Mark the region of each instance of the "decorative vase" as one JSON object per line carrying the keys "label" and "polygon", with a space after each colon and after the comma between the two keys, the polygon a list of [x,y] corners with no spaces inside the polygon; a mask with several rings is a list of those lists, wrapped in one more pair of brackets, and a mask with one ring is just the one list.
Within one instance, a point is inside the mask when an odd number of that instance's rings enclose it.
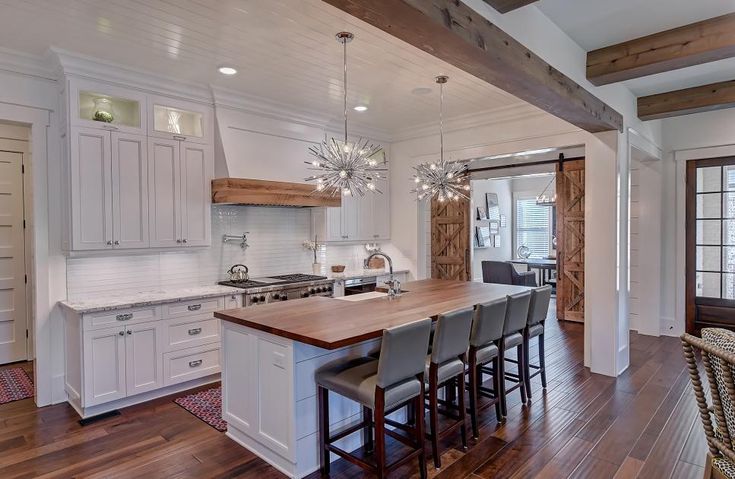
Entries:
{"label": "decorative vase", "polygon": [[322,273],[321,272],[322,267],[321,263],[313,263],[312,266],[312,273],[317,275]]}
{"label": "decorative vase", "polygon": [[93,118],[95,121],[99,121],[107,123],[111,123],[114,119],[112,106],[112,102],[106,98],[95,98],[94,101],[94,113]]}

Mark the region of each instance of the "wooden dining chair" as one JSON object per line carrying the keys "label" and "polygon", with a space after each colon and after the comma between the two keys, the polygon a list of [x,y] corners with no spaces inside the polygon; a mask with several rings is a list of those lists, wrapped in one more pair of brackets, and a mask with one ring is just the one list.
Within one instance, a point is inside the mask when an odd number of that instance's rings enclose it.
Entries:
{"label": "wooden dining chair", "polygon": [[[705,434],[708,448],[704,479],[735,479],[735,452],[733,448],[735,433],[735,333],[720,328],[703,328],[701,338],[686,334],[681,336],[686,361],[691,382]],[[694,350],[701,352],[702,363],[709,388],[712,406],[708,402]]]}

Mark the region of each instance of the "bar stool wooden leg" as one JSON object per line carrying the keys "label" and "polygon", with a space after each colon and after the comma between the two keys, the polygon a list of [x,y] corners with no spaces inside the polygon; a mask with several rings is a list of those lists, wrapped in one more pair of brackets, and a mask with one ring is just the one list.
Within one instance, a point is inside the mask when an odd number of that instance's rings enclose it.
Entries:
{"label": "bar stool wooden leg", "polygon": [[541,372],[541,378],[542,386],[545,390],[547,386],[545,359],[544,334],[543,333],[538,336],[539,359],[539,363]]}
{"label": "bar stool wooden leg", "polygon": [[374,413],[375,419],[375,450],[376,474],[379,479],[385,478],[387,473],[386,468],[386,446],[385,423],[385,398],[384,389],[376,386],[375,403],[375,409]]}
{"label": "bar stool wooden leg", "polygon": [[420,395],[415,399],[414,406],[414,420],[416,431],[417,446],[420,448],[419,457],[420,479],[427,479],[427,469],[425,447],[424,448],[425,440],[424,403],[425,388],[423,375],[420,375],[419,379],[421,384],[420,391]]}
{"label": "bar stool wooden leg", "polygon": [[502,376],[500,373],[501,370],[499,357],[497,357],[492,360],[493,368],[494,372],[492,382],[493,380],[493,389],[495,393],[496,397],[495,408],[497,422],[501,422],[503,418],[501,387]]}
{"label": "bar stool wooden leg", "polygon": [[330,471],[330,453],[327,447],[329,440],[329,429],[328,394],[328,390],[320,386],[318,388],[318,405],[319,427],[319,441],[321,464],[321,475],[329,475]]}
{"label": "bar stool wooden leg", "polygon": [[373,425],[373,417],[372,410],[366,406],[362,406],[363,417],[363,421],[365,425],[363,432],[363,443],[365,446],[367,452],[372,452],[374,448],[373,431],[372,429]]}
{"label": "bar stool wooden leg", "polygon": [[503,345],[503,341],[501,339],[501,346],[499,349],[498,365],[497,369],[498,373],[497,373],[499,381],[499,391],[501,402],[501,411],[503,417],[507,417],[507,399],[505,373],[505,349]]}
{"label": "bar stool wooden leg", "polygon": [[469,362],[469,391],[470,413],[471,424],[474,438],[479,438],[478,415],[478,403],[479,399],[478,380],[479,367],[477,366],[476,357],[474,351],[471,350]]}
{"label": "bar stool wooden leg", "polygon": [[524,377],[525,376],[524,372],[526,360],[524,358],[524,351],[523,344],[516,346],[517,354],[518,364],[517,362],[518,369],[519,389],[520,389],[521,401],[524,405],[527,401],[527,395]]}
{"label": "bar stool wooden leg", "polygon": [[521,369],[519,361],[519,375],[524,382],[527,396],[529,400],[532,398],[530,379],[530,339],[527,334],[524,333],[523,350],[523,354],[525,359],[523,367]]}
{"label": "bar stool wooden leg", "polygon": [[462,445],[465,450],[467,449],[466,411],[464,389],[464,371],[459,375],[455,379],[458,397],[458,410],[461,423],[460,429],[461,435]]}
{"label": "bar stool wooden leg", "polygon": [[430,366],[429,389],[429,398],[430,434],[432,450],[432,454],[435,468],[437,469],[441,468],[441,460],[438,451],[438,366],[432,363]]}

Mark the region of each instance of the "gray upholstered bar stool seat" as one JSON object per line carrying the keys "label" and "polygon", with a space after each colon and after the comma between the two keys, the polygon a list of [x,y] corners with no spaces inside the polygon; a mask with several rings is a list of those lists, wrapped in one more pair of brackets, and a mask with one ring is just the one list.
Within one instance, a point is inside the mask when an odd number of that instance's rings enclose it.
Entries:
{"label": "gray upholstered bar stool seat", "polygon": [[[464,382],[466,357],[473,315],[473,308],[467,308],[446,313],[440,314],[435,324],[435,329],[432,341],[431,353],[426,359],[426,381],[428,385],[430,425],[428,435],[432,445],[432,450],[435,468],[441,468],[441,463],[439,452],[439,439],[460,427],[463,448],[467,448],[466,425],[466,410],[464,400]],[[440,412],[446,417],[455,420],[440,431],[438,416]],[[440,401],[438,397],[440,387],[446,387],[448,394],[444,400]],[[456,406],[453,400],[447,398],[459,398]],[[441,412],[439,408],[440,402],[443,407]]]}
{"label": "gray upholstered bar stool seat", "polygon": [[[363,468],[374,473],[380,478],[386,477],[389,471],[418,456],[421,478],[426,478],[426,467],[424,447],[424,427],[423,408],[425,360],[432,320],[427,319],[385,330],[383,334],[379,360],[363,358],[323,367],[316,374],[318,397],[319,437],[322,474],[330,474],[330,453],[334,453]],[[347,428],[332,436],[329,430],[329,390],[363,405],[363,421]],[[364,432],[366,452],[374,452],[372,461],[355,456],[334,445],[334,442],[359,431]],[[400,426],[409,436],[386,428],[386,415],[392,411],[412,402],[414,406],[413,428],[408,424]],[[408,446],[411,451],[391,464],[386,463],[386,434]],[[373,425],[376,432],[373,440]]]}
{"label": "gray upholstered bar stool seat", "polygon": [[[520,388],[521,402],[526,404],[526,386],[524,370],[525,362],[523,334],[526,327],[531,295],[531,290],[507,296],[507,304],[503,330],[503,339],[500,343],[500,387],[501,407],[503,416],[507,416],[507,394]],[[517,374],[505,370],[505,360],[518,364]],[[505,357],[506,352],[515,346],[517,353],[517,361]],[[509,388],[505,387],[507,379],[515,384]]]}
{"label": "gray upholstered bar stool seat", "polygon": [[[502,378],[502,368],[499,360],[500,356],[500,349],[499,344],[502,338],[507,304],[507,298],[500,299],[476,305],[474,311],[472,328],[469,341],[469,354],[468,359],[470,415],[474,438],[479,437],[478,417],[480,409],[479,403],[480,395],[491,400],[482,406],[484,407],[495,406],[497,420],[502,421],[500,376]],[[492,374],[492,388],[483,387],[483,371]],[[482,369],[486,364],[491,364],[492,368]]]}
{"label": "gray upholstered bar stool seat", "polygon": [[[526,359],[524,370],[527,394],[529,400],[532,396],[530,380],[537,375],[541,374],[541,382],[544,389],[547,387],[545,363],[545,347],[544,342],[545,322],[548,312],[552,290],[551,285],[546,285],[535,289],[531,292],[531,296],[527,321],[527,326],[524,332],[524,355]],[[530,364],[530,340],[535,337],[539,338],[538,339],[539,365]],[[530,369],[536,370],[531,374]]]}

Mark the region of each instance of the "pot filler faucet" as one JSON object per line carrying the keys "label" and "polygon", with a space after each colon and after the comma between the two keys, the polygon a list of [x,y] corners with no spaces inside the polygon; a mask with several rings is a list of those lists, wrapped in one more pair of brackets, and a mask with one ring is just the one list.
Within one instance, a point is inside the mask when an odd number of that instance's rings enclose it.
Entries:
{"label": "pot filler faucet", "polygon": [[400,282],[394,278],[394,273],[392,259],[386,254],[382,252],[377,251],[370,254],[366,260],[367,263],[374,257],[381,256],[387,260],[389,265],[389,275],[390,279],[385,284],[389,286],[388,293],[388,297],[393,298],[401,294],[401,286]]}

